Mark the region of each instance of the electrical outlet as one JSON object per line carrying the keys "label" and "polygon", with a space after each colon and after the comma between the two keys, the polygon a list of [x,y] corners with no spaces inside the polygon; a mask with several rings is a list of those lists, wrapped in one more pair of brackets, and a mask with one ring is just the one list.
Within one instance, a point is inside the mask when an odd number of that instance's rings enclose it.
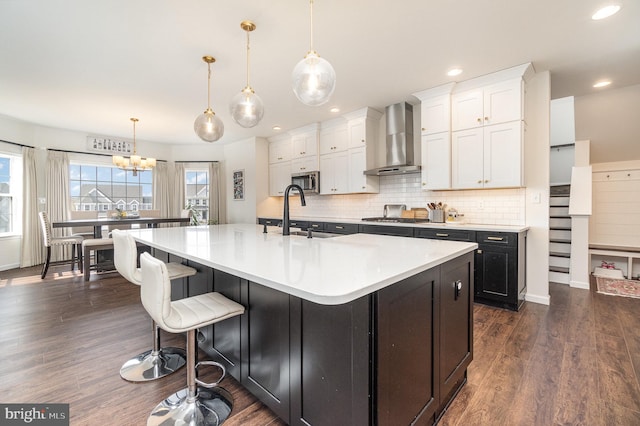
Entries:
{"label": "electrical outlet", "polygon": [[539,192],[537,192],[533,194],[532,198],[532,202],[536,204],[539,204],[541,201],[541,196]]}

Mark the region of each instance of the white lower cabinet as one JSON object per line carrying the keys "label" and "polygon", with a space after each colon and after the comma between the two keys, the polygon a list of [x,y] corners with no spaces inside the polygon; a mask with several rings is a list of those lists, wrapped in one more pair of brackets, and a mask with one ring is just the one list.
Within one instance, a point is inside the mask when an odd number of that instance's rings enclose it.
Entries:
{"label": "white lower cabinet", "polygon": [[452,132],[452,189],[519,187],[523,185],[522,147],[523,135],[523,123],[519,121],[460,131]]}
{"label": "white lower cabinet", "polygon": [[440,133],[423,135],[421,139],[421,161],[422,165],[421,174],[422,190],[438,190],[451,188],[451,132],[446,131]]}
{"label": "white lower cabinet", "polygon": [[321,155],[320,158],[320,194],[330,195],[335,194],[344,194],[349,192],[349,176],[348,172],[349,166],[349,157],[348,152],[344,151],[331,154]]}
{"label": "white lower cabinet", "polygon": [[269,181],[270,185],[269,192],[269,196],[283,196],[286,188],[291,182],[291,161],[270,164],[269,169]]}

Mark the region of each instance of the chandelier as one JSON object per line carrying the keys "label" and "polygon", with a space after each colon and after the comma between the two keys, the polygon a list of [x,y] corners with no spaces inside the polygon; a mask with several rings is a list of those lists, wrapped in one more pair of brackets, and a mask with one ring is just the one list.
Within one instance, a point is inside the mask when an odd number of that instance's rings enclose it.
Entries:
{"label": "chandelier", "polygon": [[133,176],[137,176],[137,172],[140,171],[149,170],[156,166],[156,158],[142,158],[137,154],[136,143],[136,123],[140,120],[136,118],[129,118],[133,123],[133,153],[130,157],[126,157],[115,155],[112,158],[112,162],[120,169],[133,172]]}

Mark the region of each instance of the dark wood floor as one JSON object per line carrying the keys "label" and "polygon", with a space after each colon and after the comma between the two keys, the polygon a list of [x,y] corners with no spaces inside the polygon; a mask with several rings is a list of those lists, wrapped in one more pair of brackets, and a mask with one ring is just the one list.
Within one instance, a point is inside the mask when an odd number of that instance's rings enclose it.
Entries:
{"label": "dark wood floor", "polygon": [[[552,305],[548,307],[529,303],[518,313],[477,305],[475,309],[475,357],[469,369],[468,381],[441,421],[440,425],[640,425],[640,300],[602,295],[561,285],[551,284]],[[46,280],[39,280],[39,267],[0,272],[0,347],[3,351],[0,366],[0,403],[70,403],[71,425],[144,425],[151,409],[166,396],[183,387],[186,379],[183,371],[151,383],[135,384],[119,379],[118,370],[127,358],[151,347],[151,322],[139,301],[139,287],[128,283],[116,273],[102,275],[85,284],[79,273],[70,273],[67,266],[52,267]],[[283,425],[272,412],[257,401],[230,377],[222,383],[235,396],[235,408],[226,425]],[[162,332],[163,344],[184,347],[184,337]]]}

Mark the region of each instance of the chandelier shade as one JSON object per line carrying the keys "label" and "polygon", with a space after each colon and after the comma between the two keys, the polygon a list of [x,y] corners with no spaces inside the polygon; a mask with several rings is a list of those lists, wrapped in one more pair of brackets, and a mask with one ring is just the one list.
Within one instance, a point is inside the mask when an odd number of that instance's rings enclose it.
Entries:
{"label": "chandelier shade", "polygon": [[224,125],[222,121],[210,107],[211,64],[215,62],[215,58],[211,56],[203,56],[202,59],[208,66],[208,88],[207,92],[208,104],[207,108],[204,113],[198,116],[194,122],[194,130],[200,139],[206,142],[214,142],[220,139],[224,134]]}
{"label": "chandelier shade", "polygon": [[294,68],[292,75],[292,87],[296,96],[303,104],[311,106],[319,106],[327,103],[335,90],[336,78],[336,74],[334,69],[330,63],[319,55],[313,48],[313,0],[310,0],[310,48],[306,55]]}
{"label": "chandelier shade", "polygon": [[133,172],[133,176],[137,176],[137,171],[142,171],[149,170],[156,166],[156,159],[148,157],[147,158],[143,158],[137,154],[136,137],[136,123],[140,120],[136,118],[130,118],[133,124],[133,154],[128,158],[123,156],[115,155],[112,158],[112,163],[120,169]]}
{"label": "chandelier shade", "polygon": [[246,64],[246,77],[247,75],[246,87],[232,98],[229,108],[233,120],[242,127],[249,128],[256,126],[261,120],[264,114],[264,107],[261,98],[256,94],[249,81],[250,59],[250,43],[249,34],[256,29],[256,25],[251,21],[246,20],[241,22],[240,26],[246,33],[247,38],[246,47],[246,53],[247,57]]}

